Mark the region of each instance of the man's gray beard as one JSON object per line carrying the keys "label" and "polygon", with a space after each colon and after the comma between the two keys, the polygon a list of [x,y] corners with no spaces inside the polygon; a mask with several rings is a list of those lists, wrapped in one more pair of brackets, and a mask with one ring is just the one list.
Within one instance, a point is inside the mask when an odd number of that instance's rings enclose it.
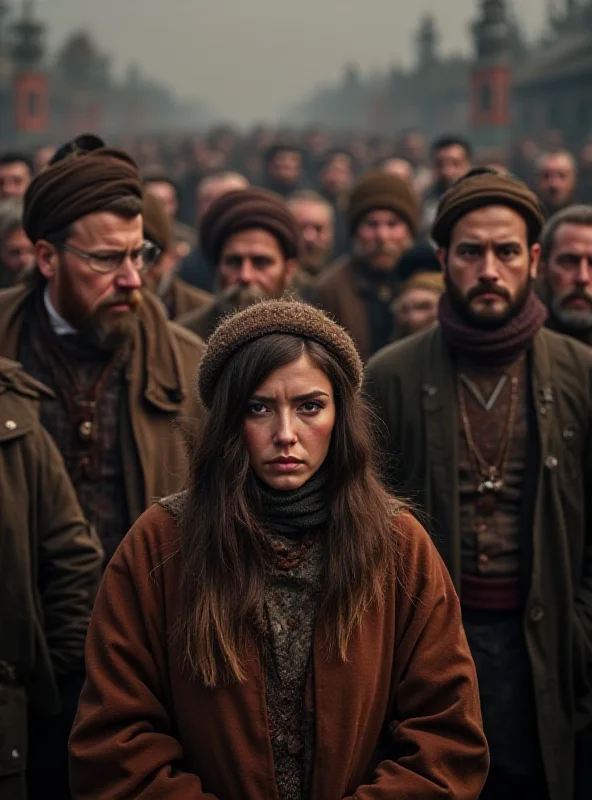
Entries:
{"label": "man's gray beard", "polygon": [[254,303],[264,299],[269,299],[269,295],[261,288],[255,285],[246,286],[234,285],[222,291],[219,296],[219,305],[223,313],[225,314],[245,309]]}
{"label": "man's gray beard", "polygon": [[576,331],[586,331],[592,329],[592,310],[587,312],[570,310],[563,307],[565,296],[560,296],[556,295],[551,299],[550,308],[552,313],[558,321],[567,328]]}

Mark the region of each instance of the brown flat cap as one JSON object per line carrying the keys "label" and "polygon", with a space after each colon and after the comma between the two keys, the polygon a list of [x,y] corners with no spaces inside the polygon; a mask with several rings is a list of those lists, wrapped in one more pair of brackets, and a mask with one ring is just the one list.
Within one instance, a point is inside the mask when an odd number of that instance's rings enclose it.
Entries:
{"label": "brown flat cap", "polygon": [[258,228],[267,231],[276,238],[286,259],[298,258],[301,247],[301,233],[297,222],[287,205],[279,195],[267,190],[256,188],[247,188],[226,193],[211,205],[203,218],[200,228],[200,240],[203,251],[212,264],[217,265],[225,242],[231,236],[241,231]]}
{"label": "brown flat cap", "polygon": [[143,226],[145,238],[158,246],[162,252],[172,251],[174,244],[174,235],[172,222],[165,210],[163,204],[159,198],[146,191],[143,198],[142,207]]}
{"label": "brown flat cap", "polygon": [[347,211],[347,218],[349,230],[352,236],[365,215],[371,211],[378,210],[390,210],[396,213],[406,221],[415,236],[420,225],[420,208],[418,200],[414,192],[407,182],[397,176],[378,170],[369,172],[361,177],[351,190]]}
{"label": "brown flat cap", "polygon": [[349,334],[322,311],[302,302],[283,300],[265,300],[256,303],[243,310],[225,318],[217,327],[209,340],[207,349],[198,371],[198,390],[201,400],[207,408],[211,408],[217,382],[228,360],[246,344],[270,334],[290,334],[314,341],[325,347],[340,363],[354,388],[360,390],[363,378],[363,363]]}
{"label": "brown flat cap", "polygon": [[545,219],[543,208],[537,196],[521,181],[513,176],[502,175],[489,170],[475,170],[454,184],[441,198],[432,230],[432,237],[438,246],[445,248],[449,245],[453,226],[465,215],[477,209],[493,205],[500,205],[510,207],[523,217],[527,225],[530,243],[535,243],[539,238]]}
{"label": "brown flat cap", "polygon": [[23,225],[29,239],[35,242],[68,227],[77,220],[89,214],[100,211],[114,201],[127,196],[142,198],[142,187],[138,169],[132,158],[122,151],[104,147],[86,152],[76,152],[52,164],[32,181],[25,195]]}

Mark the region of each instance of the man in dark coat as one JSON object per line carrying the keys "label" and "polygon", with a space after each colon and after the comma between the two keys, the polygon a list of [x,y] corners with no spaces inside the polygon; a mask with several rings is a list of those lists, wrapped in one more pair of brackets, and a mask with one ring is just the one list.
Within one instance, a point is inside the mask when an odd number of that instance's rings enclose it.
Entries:
{"label": "man in dark coat", "polygon": [[391,306],[400,282],[397,269],[400,258],[412,245],[419,225],[419,205],[414,192],[406,182],[395,176],[376,171],[368,173],[360,179],[351,191],[347,212],[348,223],[353,242],[352,254],[339,260],[325,270],[314,288],[313,301],[332,315],[352,336],[364,360],[391,341],[394,334],[394,324]]}
{"label": "man in dark coat", "polygon": [[[198,229],[210,206],[218,199],[230,191],[247,188],[249,181],[240,173],[229,171],[225,171],[204,177],[196,190],[196,220]],[[207,259],[199,242],[180,263],[178,273],[179,277],[187,283],[203,291],[213,293],[215,289],[215,267]]]}
{"label": "man in dark coat", "polygon": [[220,290],[210,304],[179,318],[178,323],[207,341],[222,316],[264,298],[279,298],[291,290],[301,250],[301,234],[297,221],[282,198],[268,190],[251,188],[227,193],[213,204],[202,221],[200,232],[200,240],[208,261],[216,266],[216,282]]}
{"label": "man in dark coat", "polygon": [[540,292],[549,309],[547,327],[578,339],[588,345],[592,345],[592,206],[586,205],[568,206],[548,220],[541,237]]}
{"label": "man in dark coat", "polygon": [[483,798],[533,797],[566,800],[574,797],[576,738],[592,721],[592,447],[592,353],[579,342],[545,329],[546,310],[532,290],[541,248],[537,242],[543,222],[543,211],[535,195],[518,180],[478,169],[459,182],[442,198],[433,231],[448,288],[440,303],[439,326],[383,349],[367,366],[367,387],[385,424],[390,480],[397,491],[413,500],[429,519],[433,535],[460,594],[466,633],[477,665],[485,729],[491,752],[491,771]]}
{"label": "man in dark coat", "polygon": [[49,797],[68,798],[67,739],[84,673],[84,645],[91,609],[99,583],[102,552],[97,538],[86,523],[57,447],[39,422],[40,403],[52,393],[25,373],[17,363],[0,358],[0,482],[2,501],[0,538],[0,800],[35,800]]}
{"label": "man in dark coat", "polygon": [[108,560],[130,526],[154,499],[181,487],[185,465],[185,436],[175,421],[191,422],[200,412],[192,386],[195,370],[203,352],[203,342],[167,320],[159,300],[143,289],[140,273],[153,263],[156,250],[144,241],[142,218],[142,188],[137,167],[126,154],[103,147],[99,139],[89,151],[74,143],[73,153],[62,147],[63,156],[33,180],[25,198],[24,227],[36,250],[36,271],[31,281],[0,293],[0,355],[20,361],[31,375],[49,387],[54,394],[41,400],[41,420],[61,451],[85,516],[95,526]]}

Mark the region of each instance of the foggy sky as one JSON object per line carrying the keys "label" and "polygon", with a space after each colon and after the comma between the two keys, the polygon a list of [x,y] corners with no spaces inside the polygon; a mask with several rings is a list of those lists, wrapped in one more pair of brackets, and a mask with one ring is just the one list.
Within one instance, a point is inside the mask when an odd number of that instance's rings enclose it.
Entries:
{"label": "foggy sky", "polygon": [[[442,34],[443,51],[469,51],[468,24],[480,4],[473,0],[101,0],[38,0],[38,15],[50,24],[49,43],[52,49],[60,45],[71,31],[87,27],[94,35],[100,48],[113,57],[114,74],[120,74],[130,62],[136,62],[148,76],[159,78],[186,99],[202,99],[221,117],[240,124],[264,118],[272,121],[279,110],[296,102],[318,85],[338,79],[346,62],[356,62],[364,73],[396,63],[411,64],[414,51],[413,34],[423,13],[434,12]],[[546,0],[515,0],[514,6],[530,37],[539,34],[544,23]]]}

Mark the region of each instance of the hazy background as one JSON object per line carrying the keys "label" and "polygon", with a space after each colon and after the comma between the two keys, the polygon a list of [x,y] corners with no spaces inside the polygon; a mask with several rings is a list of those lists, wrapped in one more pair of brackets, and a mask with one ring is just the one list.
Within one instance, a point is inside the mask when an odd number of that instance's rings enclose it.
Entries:
{"label": "hazy background", "polygon": [[[474,0],[295,0],[129,0],[39,0],[39,16],[49,23],[49,44],[54,49],[75,29],[86,28],[93,33],[100,48],[112,56],[116,75],[135,61],[146,75],[163,81],[185,99],[202,99],[220,117],[236,123],[248,123],[257,120],[273,120],[277,113],[305,96],[318,85],[338,79],[346,62],[356,62],[365,74],[393,63],[411,64],[414,51],[414,32],[423,13],[432,12],[437,16],[444,52],[471,50],[468,25],[480,5]],[[529,39],[541,34],[548,0],[515,0],[514,7]]]}

